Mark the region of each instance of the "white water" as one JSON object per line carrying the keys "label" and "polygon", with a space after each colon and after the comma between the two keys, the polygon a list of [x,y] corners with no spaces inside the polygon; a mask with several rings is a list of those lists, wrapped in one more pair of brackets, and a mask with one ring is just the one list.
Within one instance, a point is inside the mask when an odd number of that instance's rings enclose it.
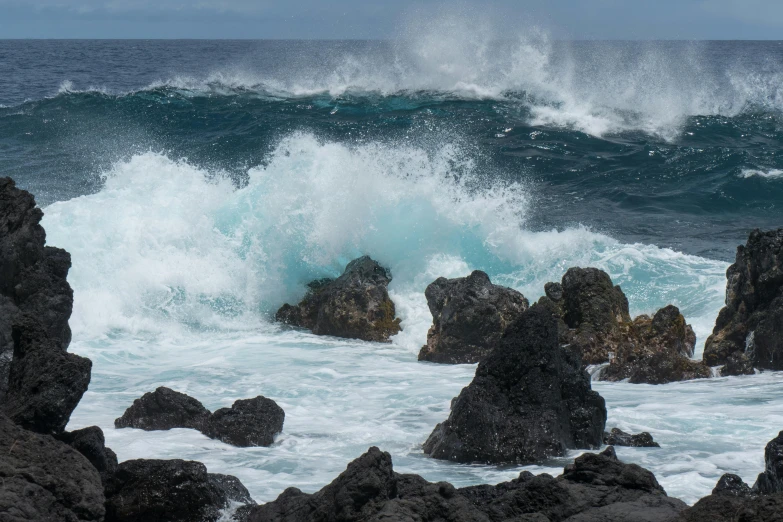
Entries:
{"label": "white water", "polygon": [[[71,251],[74,266],[68,278],[75,291],[72,351],[90,357],[94,362],[91,387],[71,419],[70,429],[98,424],[120,458],[183,458],[203,461],[211,471],[238,475],[258,501],[272,500],[288,485],[313,492],[332,480],[349,462],[373,444],[393,453],[396,469],[462,485],[511,479],[523,468],[454,465],[425,458],[418,449],[436,423],[447,417],[450,399],[472,379],[473,366],[439,366],[415,361],[431,320],[422,291],[437,276],[461,276],[476,268],[486,270],[495,282],[514,287],[536,300],[547,281],[559,279],[570,266],[598,266],[608,271],[629,297],[633,313],[648,313],[670,302],[679,306],[703,342],[723,301],[726,264],[651,246],[624,244],[582,228],[534,233],[524,229],[525,210],[533,194],[522,184],[498,184],[489,173],[477,172],[468,155],[456,144],[427,149],[405,144],[345,146],[297,133],[283,140],[264,166],[250,170],[248,186],[237,190],[218,172],[208,172],[153,152],[136,156],[108,171],[102,192],[54,204],[44,210],[48,242]],[[783,425],[783,384],[775,373],[755,376],[659,386],[595,383],[595,387],[607,400],[610,427],[651,432],[663,449],[619,449],[620,457],[651,469],[670,494],[691,502],[708,493],[723,472],[736,472],[750,482],[762,468],[763,446]],[[279,328],[267,319],[282,302],[296,300],[312,278],[338,274],[350,259],[367,252],[393,270],[392,294],[405,330],[387,345],[322,338]],[[287,413],[284,430],[273,448],[240,449],[212,441],[193,431],[149,432],[113,429],[113,422],[135,398],[161,384],[191,394],[212,410],[260,393],[277,401]],[[568,458],[525,469],[558,473]]]}
{"label": "white water", "polygon": [[783,170],[777,169],[764,170],[754,169],[743,169],[740,175],[742,178],[746,178],[759,177],[769,179],[774,179],[783,177]]}

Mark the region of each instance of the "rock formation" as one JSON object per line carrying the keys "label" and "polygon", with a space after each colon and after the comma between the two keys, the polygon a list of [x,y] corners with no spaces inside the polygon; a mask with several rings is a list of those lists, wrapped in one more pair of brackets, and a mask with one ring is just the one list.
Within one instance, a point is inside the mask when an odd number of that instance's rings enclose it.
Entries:
{"label": "rock formation", "polygon": [[617,428],[612,428],[611,432],[604,432],[603,439],[603,443],[607,445],[614,446],[639,447],[660,447],[660,445],[654,441],[649,432],[643,432],[639,434],[629,434]]}
{"label": "rock formation", "polygon": [[511,289],[492,284],[486,273],[479,271],[475,271],[467,277],[453,279],[439,278],[428,286],[425,292],[429,309],[433,317],[433,324],[427,335],[427,344],[420,350],[419,361],[453,364],[476,363],[484,359],[496,346],[506,330],[529,306],[527,299],[520,293]]}
{"label": "rock formation", "polygon": [[781,431],[776,438],[772,440],[766,445],[765,452],[765,470],[758,477],[753,489],[757,494],[768,495],[778,493],[783,493],[783,431]]}
{"label": "rock formation", "polygon": [[189,428],[201,431],[211,413],[197,400],[185,394],[163,387],[159,387],[153,392],[148,392],[138,399],[114,422],[116,428],[135,428],[149,431],[156,430],[168,430],[174,428]]}
{"label": "rock formation", "polygon": [[348,465],[347,469],[330,484],[314,494],[306,494],[295,488],[288,488],[273,502],[251,508],[244,512],[245,519],[251,522],[319,522],[336,521],[357,522],[372,521],[509,522],[583,521],[622,522],[674,522],[686,505],[677,499],[669,498],[650,472],[635,465],[619,462],[611,448],[601,454],[588,454],[580,457],[557,478],[544,474],[536,476],[523,471],[517,479],[494,486],[484,485],[457,489],[445,482],[431,483],[416,475],[405,475],[394,472],[390,455],[374,447]]}
{"label": "rock formation", "polygon": [[349,263],[342,275],[334,280],[321,280],[310,283],[308,293],[297,306],[286,304],[281,307],[276,314],[276,320],[290,325],[309,329],[315,334],[359,339],[367,341],[388,342],[390,337],[401,331],[400,320],[396,318],[395,306],[389,297],[387,288],[392,279],[389,271],[366,255]]}
{"label": "rock formation", "polygon": [[783,228],[774,231],[764,232],[755,229],[750,235],[746,245],[738,247],[735,262],[727,270],[727,285],[725,307],[720,311],[712,334],[706,341],[703,359],[705,363],[711,366],[730,364],[730,357],[736,353],[745,354],[753,366],[760,369],[783,370]]}
{"label": "rock formation", "polygon": [[88,460],[99,473],[103,484],[105,485],[108,479],[117,471],[118,463],[117,457],[113,450],[105,446],[105,438],[102,430],[96,426],[92,426],[71,432],[65,432],[58,436],[58,440],[68,444],[88,459]]}
{"label": "rock formation", "polygon": [[424,445],[424,451],[435,458],[467,463],[531,463],[562,455],[569,449],[592,449],[601,445],[606,416],[605,400],[590,388],[590,379],[576,354],[559,346],[557,321],[548,308],[535,305],[510,326],[499,345],[478,367],[474,379],[453,402],[450,417],[437,426]]}

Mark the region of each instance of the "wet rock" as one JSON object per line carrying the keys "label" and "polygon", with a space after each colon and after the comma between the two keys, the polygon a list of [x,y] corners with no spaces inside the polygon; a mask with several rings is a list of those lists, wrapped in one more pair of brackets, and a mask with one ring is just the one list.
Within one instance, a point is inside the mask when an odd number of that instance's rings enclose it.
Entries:
{"label": "wet rock", "polygon": [[114,421],[115,428],[135,428],[149,431],[156,430],[168,430],[174,428],[187,428],[202,430],[210,415],[209,411],[197,400],[187,395],[170,389],[166,387],[158,387],[155,391],[144,394],[141,398],[135,400],[122,416]]}
{"label": "wet rock", "polygon": [[117,457],[113,450],[105,446],[105,438],[101,429],[97,426],[93,426],[71,432],[65,432],[56,437],[61,441],[69,445],[85,456],[88,460],[96,469],[100,475],[102,483],[106,484],[107,480],[117,471],[118,465]]}
{"label": "wet rock", "polygon": [[528,307],[529,303],[523,295],[515,290],[492,284],[486,273],[474,270],[468,277],[452,279],[440,278],[428,286],[425,293],[430,311],[433,317],[433,324],[427,335],[427,343],[420,351],[419,360],[451,364],[476,363],[482,360],[493,350],[510,324],[518,318]]}
{"label": "wet rock", "polygon": [[83,455],[70,446],[47,435],[40,435],[23,429],[0,413],[0,519],[19,522],[62,521],[102,521],[105,513],[103,488],[98,472]]}
{"label": "wet rock", "polygon": [[724,474],[719,480],[712,492],[713,495],[725,495],[739,497],[745,497],[753,495],[751,488],[738,476],[734,474]]}
{"label": "wet rock", "polygon": [[755,374],[751,359],[743,352],[736,351],[730,354],[726,359],[725,365],[721,368],[720,373],[721,376],[728,376],[751,375]]}
{"label": "wet rock", "polygon": [[308,294],[297,306],[286,304],[277,311],[276,320],[291,325],[308,329],[315,334],[360,339],[367,341],[388,342],[391,336],[401,331],[400,320],[396,318],[395,306],[389,297],[387,288],[392,279],[389,271],[366,255],[349,263],[342,275],[334,280],[319,280],[310,284]]}
{"label": "wet rock", "polygon": [[727,271],[726,306],[720,311],[712,334],[706,341],[703,359],[705,363],[711,366],[727,364],[730,356],[737,352],[746,354],[755,368],[777,370],[783,369],[783,228],[775,231],[763,232],[755,229],[750,235],[746,245],[738,247],[735,262]]}
{"label": "wet rock", "polygon": [[604,432],[603,439],[603,443],[607,445],[614,446],[639,447],[660,447],[660,445],[654,441],[651,435],[647,432],[643,432],[639,434],[629,434],[617,428],[612,428],[611,432]]}
{"label": "wet rock", "polygon": [[255,398],[235,401],[231,408],[222,408],[214,412],[207,420],[203,432],[207,436],[238,447],[269,446],[274,443],[274,436],[282,431],[285,417],[284,411],[272,400],[261,396]]}
{"label": "wet rock", "polygon": [[215,522],[220,518],[220,511],[228,506],[232,496],[236,497],[236,490],[241,486],[241,497],[249,497],[240,482],[233,476],[229,482],[224,476],[208,474],[205,466],[199,462],[179,460],[154,460],[139,459],[122,462],[106,487],[106,522],[190,522],[194,521]]}
{"label": "wet rock", "polygon": [[255,501],[251,497],[249,492],[237,477],[229,475],[214,473],[208,473],[208,480],[218,488],[224,492],[227,500],[233,502],[248,505],[256,505]]}
{"label": "wet rock", "polygon": [[765,471],[759,475],[753,488],[755,492],[764,495],[768,495],[776,493],[783,493],[783,431],[781,431],[776,438],[772,440],[766,445],[765,452]]}
{"label": "wet rock", "polygon": [[453,402],[450,417],[437,426],[424,445],[424,452],[435,458],[467,463],[527,463],[540,462],[550,457],[564,455],[568,449],[588,449],[600,446],[606,419],[605,401],[590,388],[590,380],[577,355],[559,346],[557,321],[548,308],[535,305],[510,326],[500,344],[478,367],[474,379]]}
{"label": "wet rock", "polygon": [[394,472],[389,454],[372,447],[368,452],[349,464],[345,472],[320,491],[310,495],[293,488],[287,489],[273,502],[251,508],[245,515],[250,522],[389,521],[491,522],[510,521],[561,521],[566,520],[614,522],[662,522],[675,521],[686,505],[679,500],[669,498],[650,472],[637,466],[620,463],[611,450],[599,455],[583,455],[565,469],[563,475],[557,478],[544,474],[536,476],[523,471],[518,479],[493,486],[489,485],[455,488],[446,482],[430,483],[416,475],[402,475]]}

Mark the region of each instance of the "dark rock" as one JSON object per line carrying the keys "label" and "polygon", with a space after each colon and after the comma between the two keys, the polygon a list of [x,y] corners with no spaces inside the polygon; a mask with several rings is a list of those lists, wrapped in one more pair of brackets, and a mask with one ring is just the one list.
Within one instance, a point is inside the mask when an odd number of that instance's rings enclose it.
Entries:
{"label": "dark rock", "polygon": [[750,496],[752,493],[751,489],[739,476],[732,474],[724,474],[719,480],[712,492],[713,495],[725,495],[739,497],[743,497]]}
{"label": "dark rock", "polygon": [[430,483],[418,476],[397,474],[393,471],[389,454],[372,447],[368,452],[348,465],[347,470],[319,492],[310,495],[293,488],[287,489],[273,502],[251,508],[243,514],[251,522],[401,521],[466,522],[535,521],[674,522],[686,505],[679,500],[668,498],[651,473],[637,466],[620,463],[612,451],[597,455],[584,455],[565,469],[562,477],[554,478],[545,474],[534,476],[528,472],[522,472],[518,479],[493,486],[485,485],[457,489],[447,483]]}
{"label": "dark rock", "polygon": [[10,369],[8,387],[3,408],[9,417],[23,427],[39,433],[58,434],[62,432],[67,424],[71,414],[89,385],[92,365],[91,360],[59,350],[59,341],[51,339],[36,320],[25,315],[17,319],[13,327],[14,355]]}
{"label": "dark rock", "polygon": [[102,483],[106,484],[108,478],[112,476],[117,470],[118,462],[116,454],[109,448],[105,446],[105,438],[101,429],[97,426],[93,426],[71,432],[64,432],[56,437],[61,441],[69,445],[85,456],[88,460],[96,469],[100,475]]}
{"label": "dark rock", "polygon": [[705,363],[711,366],[727,364],[730,356],[737,352],[746,354],[755,368],[777,370],[783,369],[783,228],[776,231],[764,232],[757,230],[752,231],[746,245],[738,247],[735,262],[727,270],[726,306],[720,312],[712,334],[706,341],[703,359]]}
{"label": "dark rock", "polygon": [[207,436],[238,447],[269,446],[274,443],[274,436],[282,431],[285,417],[284,411],[272,400],[261,396],[255,398],[235,401],[231,408],[222,408],[214,412],[208,419],[203,432]]}
{"label": "dark rock", "polygon": [[401,331],[400,320],[396,318],[395,306],[389,297],[387,287],[392,278],[389,271],[366,255],[349,263],[342,275],[335,280],[319,280],[310,284],[308,294],[296,307],[286,304],[277,311],[276,320],[288,324],[308,329],[315,334],[360,339],[367,341],[388,342],[390,337]]}
{"label": "dark rock", "polygon": [[115,428],[135,428],[149,431],[156,430],[168,430],[174,428],[187,428],[202,430],[210,415],[209,411],[197,400],[185,394],[163,387],[159,387],[153,392],[149,392],[134,401],[132,406],[127,409],[122,416],[114,421]]}
{"label": "dark rock", "polygon": [[209,475],[205,466],[199,462],[176,460],[154,460],[138,459],[122,462],[106,487],[106,522],[213,522],[220,518],[220,510],[229,506],[230,495],[229,490],[234,491],[239,480],[234,478],[230,481],[233,485],[227,489],[225,476]]}
{"label": "dark rock", "polygon": [[105,513],[103,488],[99,474],[83,455],[70,446],[47,435],[41,435],[22,429],[0,413],[0,520],[20,522],[65,521],[102,521]]}
{"label": "dark rock", "polygon": [[776,493],[783,493],[783,431],[781,431],[776,438],[772,440],[766,445],[765,452],[765,471],[759,475],[753,489],[760,494],[764,495],[768,495]]}
{"label": "dark rock", "polygon": [[720,373],[721,376],[728,376],[751,375],[755,373],[751,359],[743,352],[736,351],[731,353],[726,359],[725,365],[721,368]]}
{"label": "dark rock", "polygon": [[475,271],[467,277],[453,279],[439,278],[428,286],[425,293],[430,311],[433,317],[433,324],[427,335],[427,343],[421,350],[418,360],[451,364],[476,363],[484,359],[495,347],[510,324],[518,318],[530,306],[527,300],[520,292],[493,284],[485,272]]}
{"label": "dark rock", "polygon": [[603,398],[591,389],[589,376],[582,368],[578,356],[559,346],[557,320],[546,307],[535,305],[510,326],[498,347],[478,366],[475,377],[453,402],[450,417],[437,426],[424,445],[424,451],[434,458],[464,462],[501,463],[530,463],[565,454],[568,449],[600,447],[606,419],[606,410]]}
{"label": "dark rock", "polygon": [[237,477],[231,475],[227,475],[214,473],[208,473],[208,480],[218,488],[223,491],[227,500],[233,502],[244,504],[256,504],[249,492]]}
{"label": "dark rock", "polygon": [[604,444],[612,446],[643,447],[660,447],[660,445],[654,441],[651,435],[647,432],[633,435],[625,432],[617,428],[612,428],[611,432],[604,432],[603,439]]}

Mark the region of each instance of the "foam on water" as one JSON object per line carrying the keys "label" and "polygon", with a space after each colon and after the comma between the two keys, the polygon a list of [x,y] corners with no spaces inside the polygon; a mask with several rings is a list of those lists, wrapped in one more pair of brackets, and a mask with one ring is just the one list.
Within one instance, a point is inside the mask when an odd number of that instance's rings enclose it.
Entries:
{"label": "foam on water", "polygon": [[774,179],[783,177],[783,170],[777,169],[764,170],[754,169],[745,169],[741,171],[740,177],[744,178],[748,178],[757,177],[769,179]]}

